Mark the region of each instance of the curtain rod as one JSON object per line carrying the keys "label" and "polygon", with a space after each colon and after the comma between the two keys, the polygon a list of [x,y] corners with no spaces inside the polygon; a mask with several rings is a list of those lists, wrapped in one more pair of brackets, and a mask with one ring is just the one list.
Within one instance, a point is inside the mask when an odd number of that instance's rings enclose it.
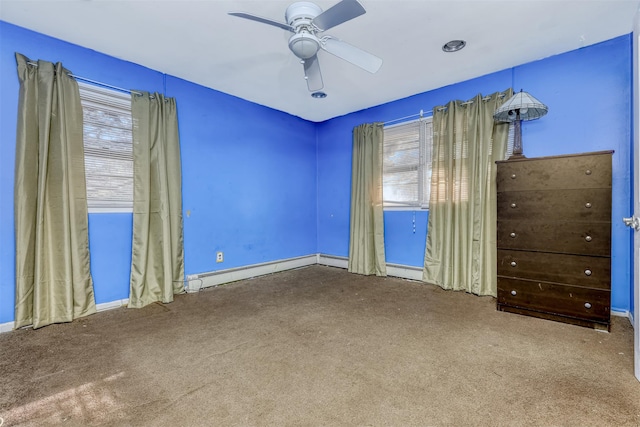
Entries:
{"label": "curtain rod", "polygon": [[[89,83],[116,90],[122,92],[126,93],[139,95],[143,95],[142,93],[137,91],[133,90],[126,89],[111,85],[101,82],[93,80],[80,76],[75,75],[71,73],[68,73],[69,76],[81,81]],[[38,64],[30,61],[26,64],[37,67]],[[149,97],[153,98],[152,96]]]}
{"label": "curtain rod", "polygon": [[[383,122],[385,126],[392,123],[399,122],[409,119],[414,118],[419,118],[421,119],[428,116],[433,114],[433,110],[420,110],[420,113],[414,114],[407,116],[393,119]],[[460,103],[460,105],[468,105],[474,103],[473,99],[465,102]],[[486,102],[491,99],[491,96],[487,96],[481,99]],[[437,110],[439,111],[443,111],[447,109],[446,107],[442,107]],[[497,96],[502,99],[507,95],[501,94]]]}
{"label": "curtain rod", "polygon": [[392,123],[399,122],[401,122],[409,119],[416,118],[422,119],[426,116],[432,115],[432,110],[425,111],[421,109],[419,113],[393,119],[383,122],[383,125],[386,126]]}

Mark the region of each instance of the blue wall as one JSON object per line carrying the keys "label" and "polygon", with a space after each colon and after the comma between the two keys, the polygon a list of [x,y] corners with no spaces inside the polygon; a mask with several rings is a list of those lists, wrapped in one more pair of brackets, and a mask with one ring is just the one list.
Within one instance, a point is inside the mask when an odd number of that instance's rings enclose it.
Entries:
{"label": "blue wall", "polygon": [[[161,92],[177,99],[183,171],[183,207],[186,274],[190,274],[312,254],[316,254],[316,147],[315,124],[287,114],[251,103],[201,86],[0,21],[0,188],[0,323],[11,322],[13,318],[15,271],[13,204],[13,190],[18,87],[14,53],[19,52],[30,58],[60,62],[75,74],[119,87]],[[128,298],[131,249],[132,214],[94,214],[89,215],[91,265],[97,303]],[[219,264],[214,261],[217,250],[224,251],[225,261]]]}
{"label": "blue wall", "polygon": [[[466,100],[480,93],[485,95],[511,87],[528,91],[548,105],[551,111],[543,119],[523,124],[524,153],[529,157],[615,149],[613,174],[612,305],[615,310],[629,310],[631,302],[631,270],[630,233],[618,219],[631,214],[631,36],[624,36],[603,43],[434,90],[319,123],[313,123],[130,63],[8,24],[0,21],[0,246],[0,323],[13,321],[14,275],[13,184],[18,85],[13,52],[20,52],[33,59],[60,61],[75,74],[121,87],[162,92],[177,99],[178,107],[183,171],[183,202],[186,274],[192,274],[317,253],[348,256],[351,165],[351,133],[354,126],[367,122],[386,121],[430,109],[454,99]],[[131,214],[89,214],[92,271],[98,303],[127,298],[131,242]],[[386,257],[389,263],[422,267],[428,218],[427,211],[387,211],[384,216]],[[225,263],[215,263],[215,251],[225,252]]]}
{"label": "blue wall", "polygon": [[[177,99],[182,150],[183,198],[186,268],[186,274],[200,273],[317,253],[315,232],[316,216],[316,150],[315,127],[313,123],[172,77],[167,77],[167,94]],[[224,251],[224,263],[215,263],[215,251]]]}
{"label": "blue wall", "polygon": [[[631,69],[631,36],[623,36],[602,43],[431,91],[333,119],[318,125],[318,252],[331,255],[347,256],[349,244],[349,213],[351,158],[351,132],[354,126],[368,122],[382,122],[418,113],[422,109],[426,111],[455,99],[468,100],[479,93],[486,95],[512,87],[516,90],[524,89],[549,106],[549,114],[540,120],[523,123],[523,140],[525,156],[532,157],[606,150],[616,150],[613,159],[612,306],[614,310],[625,311],[630,309],[632,256],[630,249],[630,231],[623,226],[621,218],[631,214]],[[384,215],[385,225],[385,247],[387,262],[421,267],[423,263],[428,216],[425,212],[386,211]],[[415,217],[416,228],[413,233]]]}

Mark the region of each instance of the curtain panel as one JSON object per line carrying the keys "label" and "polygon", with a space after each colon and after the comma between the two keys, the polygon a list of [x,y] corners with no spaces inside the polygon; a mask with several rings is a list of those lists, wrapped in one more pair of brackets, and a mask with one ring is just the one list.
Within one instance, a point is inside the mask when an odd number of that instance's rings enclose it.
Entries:
{"label": "curtain panel", "polygon": [[54,323],[67,322],[96,312],[89,256],[87,207],[83,139],[83,115],[77,83],[61,65],[40,60],[36,63],[20,54],[16,54],[17,68],[20,83],[16,148],[14,196],[16,273],[15,328],[30,325],[37,328]]}
{"label": "curtain panel", "polygon": [[383,123],[358,125],[353,131],[352,177],[351,191],[350,234],[348,272],[366,275],[386,276],[386,269],[384,243],[382,175]]}
{"label": "curtain panel", "polygon": [[445,289],[462,290],[479,295],[496,295],[497,290],[496,267],[496,161],[505,159],[510,124],[493,122],[493,113],[507,99],[512,96],[512,89],[495,93],[486,100],[480,94],[468,102],[452,101],[445,105],[433,108],[433,144],[430,207],[423,276],[424,281],[436,284]]}
{"label": "curtain panel", "polygon": [[173,295],[184,292],[184,264],[180,150],[176,103],[174,98],[166,98],[159,93],[152,94],[140,91],[132,94],[134,177],[134,202],[132,256],[129,307],[138,308],[157,301],[167,303],[173,301]]}

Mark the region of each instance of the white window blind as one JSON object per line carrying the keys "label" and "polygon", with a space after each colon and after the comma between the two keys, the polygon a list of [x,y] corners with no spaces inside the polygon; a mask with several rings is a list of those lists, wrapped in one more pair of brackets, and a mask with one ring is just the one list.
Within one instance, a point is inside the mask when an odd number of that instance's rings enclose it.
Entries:
{"label": "white window blind", "polygon": [[89,212],[133,212],[133,168],[131,98],[129,94],[79,82],[81,100],[83,111],[83,127],[87,197]]}
{"label": "white window blind", "polygon": [[432,118],[428,118],[397,125],[385,127],[384,132],[383,159],[383,192],[384,208],[428,208],[430,191],[432,139]]}

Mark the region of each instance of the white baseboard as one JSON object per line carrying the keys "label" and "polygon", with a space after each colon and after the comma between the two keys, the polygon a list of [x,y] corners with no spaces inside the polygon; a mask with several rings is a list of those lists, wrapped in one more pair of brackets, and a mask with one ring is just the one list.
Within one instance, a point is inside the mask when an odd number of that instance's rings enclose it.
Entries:
{"label": "white baseboard", "polygon": [[[422,273],[423,269],[419,267],[387,263],[386,265],[387,275],[389,276],[412,280],[421,281],[422,279]],[[347,269],[348,267],[348,258],[344,257],[322,254],[318,254],[318,264]]]}
{"label": "white baseboard", "polygon": [[[129,299],[121,299],[123,300],[118,300],[100,304],[96,304],[96,308],[97,312],[99,312],[108,310],[122,307],[127,306]],[[15,323],[13,320],[12,322],[2,323],[0,325],[0,333],[11,332],[14,328]]]}
{"label": "white baseboard", "polygon": [[0,333],[9,332],[13,330],[15,323],[14,321],[10,321],[12,322],[1,323],[0,326]]}
{"label": "white baseboard", "polygon": [[116,300],[111,302],[101,303],[96,305],[96,310],[99,312],[118,308],[125,307],[128,305],[129,300],[128,298],[126,299]]}
{"label": "white baseboard", "polygon": [[191,275],[187,276],[186,285],[186,292],[193,293],[205,288],[274,273],[317,264],[317,255],[309,255],[300,257],[281,260],[235,268]]}
{"label": "white baseboard", "polygon": [[418,281],[422,281],[423,273],[423,269],[419,267],[391,264],[387,264],[386,268],[387,270],[387,275],[400,278]]}
{"label": "white baseboard", "polygon": [[631,319],[631,316],[629,311],[623,311],[611,310],[611,315],[614,316],[621,317],[625,317]]}
{"label": "white baseboard", "polygon": [[317,254],[317,264],[334,267],[346,269],[348,268],[348,258],[339,256],[328,255],[324,254]]}
{"label": "white baseboard", "polygon": [[629,311],[623,311],[611,310],[611,316],[622,317],[627,318],[630,322],[632,326],[634,325],[633,320],[633,314]]}

